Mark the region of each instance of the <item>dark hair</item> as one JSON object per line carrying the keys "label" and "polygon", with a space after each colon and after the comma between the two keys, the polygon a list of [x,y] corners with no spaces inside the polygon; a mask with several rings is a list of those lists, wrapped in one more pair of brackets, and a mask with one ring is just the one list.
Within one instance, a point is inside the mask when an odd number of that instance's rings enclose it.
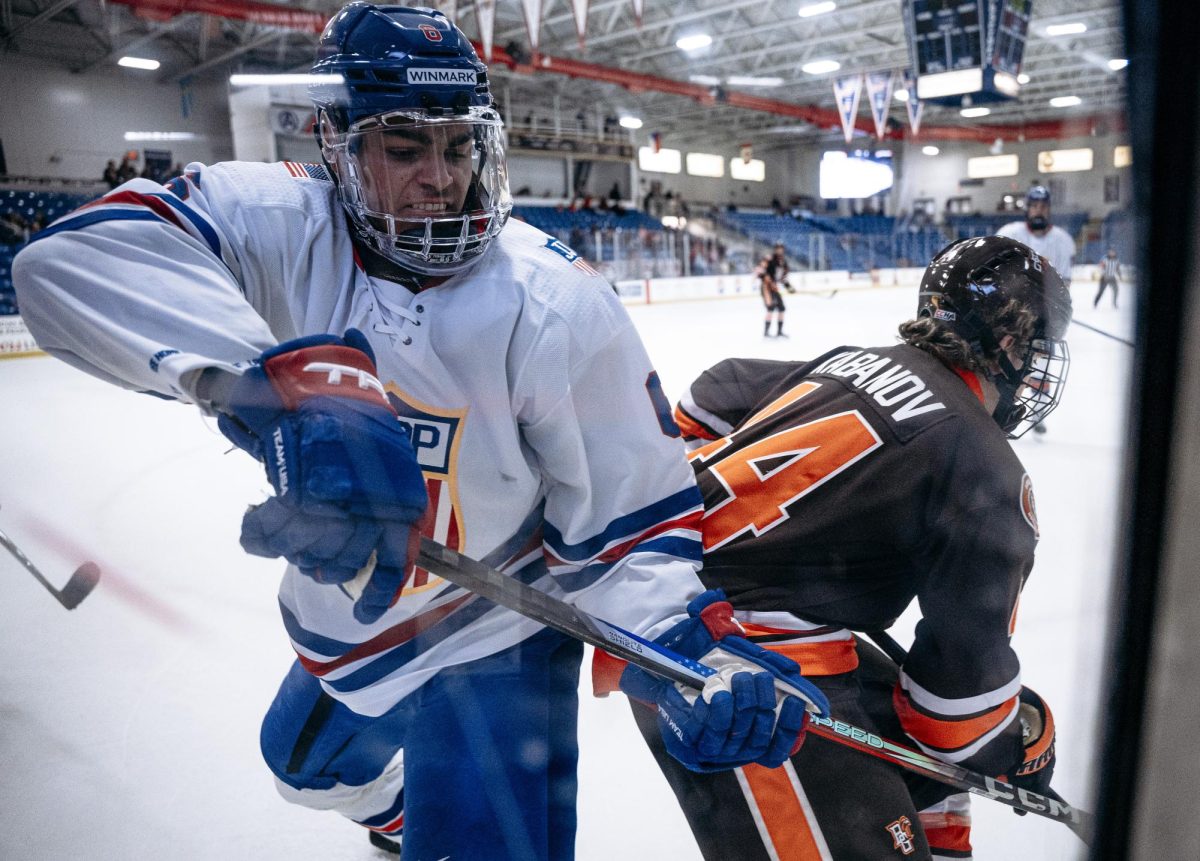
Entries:
{"label": "dark hair", "polygon": [[[904,343],[927,352],[949,367],[991,374],[990,366],[997,358],[999,350],[982,348],[977,351],[963,338],[929,316],[903,322],[898,329],[900,338]],[[1037,317],[1024,303],[1014,299],[1004,305],[985,322],[998,341],[1009,335],[1013,336],[1015,349],[1020,353],[1033,336]]]}

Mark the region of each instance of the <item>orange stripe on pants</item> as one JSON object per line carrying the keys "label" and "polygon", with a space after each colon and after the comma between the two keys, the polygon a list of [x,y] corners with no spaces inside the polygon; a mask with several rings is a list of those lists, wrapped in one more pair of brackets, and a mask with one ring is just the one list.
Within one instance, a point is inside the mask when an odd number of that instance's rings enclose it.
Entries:
{"label": "orange stripe on pants", "polygon": [[831,861],[832,856],[790,759],[778,768],[770,769],[752,764],[736,770],[737,777],[770,857],[779,861]]}

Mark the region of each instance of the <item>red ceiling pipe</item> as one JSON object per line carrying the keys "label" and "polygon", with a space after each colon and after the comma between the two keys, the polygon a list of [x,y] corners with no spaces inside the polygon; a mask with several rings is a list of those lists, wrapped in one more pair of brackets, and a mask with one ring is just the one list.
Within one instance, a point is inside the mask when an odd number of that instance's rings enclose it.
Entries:
{"label": "red ceiling pipe", "polygon": [[108,0],[110,2],[131,7],[139,14],[157,20],[164,20],[183,14],[204,14],[222,18],[244,21],[320,34],[330,16],[322,13],[290,8],[276,4],[257,2],[234,2],[230,0]]}
{"label": "red ceiling pipe", "polygon": [[[160,20],[183,14],[195,13],[314,33],[322,32],[328,16],[322,13],[288,8],[277,4],[228,0],[108,0],[132,8],[140,14]],[[518,72],[530,75],[545,72],[614,84],[635,91],[655,91],[688,98],[705,105],[716,105],[717,101],[710,87],[653,75],[548,55],[537,55],[532,66],[520,64],[503,49],[493,49],[493,62],[501,62]],[[923,140],[950,140],[991,142],[998,138],[1008,141],[1078,137],[1102,131],[1125,131],[1126,125],[1122,112],[1016,125],[923,126],[919,137]],[[834,110],[764,98],[735,91],[725,91],[722,102],[731,106],[800,120],[822,128],[841,129],[841,118]],[[854,127],[869,134],[874,134],[873,122],[858,116]],[[885,136],[890,139],[910,137],[906,130],[893,129]],[[476,50],[482,53],[482,46],[476,43]]]}

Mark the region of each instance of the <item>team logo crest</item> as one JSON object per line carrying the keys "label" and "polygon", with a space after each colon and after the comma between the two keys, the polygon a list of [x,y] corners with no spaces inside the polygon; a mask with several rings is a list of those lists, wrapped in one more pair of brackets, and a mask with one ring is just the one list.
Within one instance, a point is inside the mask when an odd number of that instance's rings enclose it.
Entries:
{"label": "team logo crest", "polygon": [[442,34],[437,28],[429,24],[420,24],[419,28],[428,40],[434,42],[438,42],[442,41]]}
{"label": "team logo crest", "polygon": [[[419,402],[389,383],[386,387],[388,399],[398,412],[400,422],[407,432],[426,481],[429,505],[422,528],[422,534],[454,550],[460,550],[465,541],[457,484],[457,462],[459,446],[467,410],[444,410]],[[411,595],[441,584],[442,579],[416,566],[405,584],[401,595]]]}
{"label": "team logo crest", "polygon": [[915,850],[915,842],[911,826],[911,822],[907,816],[902,816],[885,826],[893,840],[893,848],[906,856],[912,854]]}
{"label": "team logo crest", "polygon": [[1023,474],[1020,498],[1020,506],[1022,515],[1033,530],[1036,538],[1040,538],[1040,531],[1037,520],[1035,503],[1031,480],[1028,474]]}

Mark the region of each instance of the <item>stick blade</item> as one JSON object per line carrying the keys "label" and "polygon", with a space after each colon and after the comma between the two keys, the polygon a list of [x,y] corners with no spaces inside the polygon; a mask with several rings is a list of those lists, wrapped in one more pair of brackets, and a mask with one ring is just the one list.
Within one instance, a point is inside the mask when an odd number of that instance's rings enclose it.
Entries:
{"label": "stick blade", "polygon": [[93,562],[88,561],[79,566],[57,596],[67,610],[73,609],[87,597],[99,582],[101,572],[98,566]]}

